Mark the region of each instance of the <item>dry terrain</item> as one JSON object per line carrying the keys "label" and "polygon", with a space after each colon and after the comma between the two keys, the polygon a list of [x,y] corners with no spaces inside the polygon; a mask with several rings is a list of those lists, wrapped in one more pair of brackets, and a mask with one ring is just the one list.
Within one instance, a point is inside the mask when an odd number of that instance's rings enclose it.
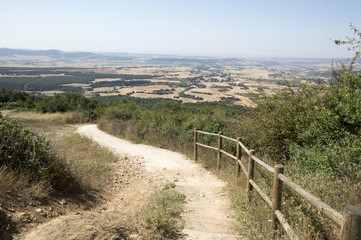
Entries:
{"label": "dry terrain", "polygon": [[[145,75],[143,79],[138,78],[133,80],[112,77],[97,78],[87,83],[69,83],[60,85],[66,87],[78,87],[82,88],[86,96],[129,96],[141,98],[161,98],[177,100],[184,102],[209,102],[218,101],[231,102],[239,105],[254,106],[253,98],[260,90],[271,94],[285,87],[285,79],[294,87],[305,81],[327,82],[330,78],[331,66],[331,61],[323,60],[291,59],[275,59],[271,60],[263,59],[207,59],[211,62],[201,62],[205,59],[192,59],[188,62],[154,62],[157,58],[137,58],[131,62],[113,63],[102,62],[102,64],[85,62],[81,65],[79,63],[60,65],[38,64],[31,67],[51,67],[70,66],[75,68],[69,71],[95,72],[101,74]],[[30,77],[24,71],[14,75],[0,75],[0,79],[8,77]],[[65,76],[65,74],[48,74],[30,75],[34,77]],[[53,95],[62,91],[44,91],[38,91],[46,95]],[[111,84],[115,81],[124,81],[129,84],[123,85]],[[2,64],[3,67],[18,67],[23,65]],[[135,80],[148,81],[148,84],[137,84]],[[90,87],[97,82],[98,87]],[[100,82],[107,85],[99,85]]]}
{"label": "dry terrain", "polygon": [[[168,182],[174,182],[177,190],[186,195],[185,212],[182,217],[185,221],[185,227],[183,234],[185,239],[197,239],[201,240],[220,239],[240,239],[232,230],[232,212],[226,188],[226,184],[197,164],[178,153],[146,145],[138,144],[133,144],[127,141],[116,138],[97,129],[96,125],[87,125],[79,128],[78,132],[82,135],[90,137],[101,145],[109,148],[117,154],[129,156],[130,161],[126,164],[135,165],[137,170],[133,175],[133,182],[129,184],[130,192],[126,191],[120,191],[115,199],[107,204],[104,211],[116,211],[121,212],[125,205],[129,205],[131,201],[136,210],[138,205],[137,198],[142,198],[149,193],[150,190],[160,186],[164,186]],[[134,181],[140,178],[141,180]]]}
{"label": "dry terrain", "polygon": [[[228,98],[233,99],[236,104],[250,106],[255,106],[249,94],[256,93],[261,89],[271,94],[285,87],[283,83],[286,79],[292,84],[298,84],[304,81],[316,78],[327,81],[329,77],[321,76],[313,76],[314,72],[324,73],[330,71],[330,66],[326,64],[309,65],[309,67],[288,65],[274,66],[261,65],[254,62],[243,62],[236,66],[229,66],[227,65],[214,67],[210,66],[205,67],[193,66],[152,66],[122,67],[114,68],[114,71],[119,74],[143,74],[161,76],[147,80],[155,83],[155,85],[148,86],[96,88],[86,93],[89,95],[97,93],[101,96],[108,96],[125,95],[143,98],[163,98],[179,100],[186,102],[194,102],[221,101]],[[165,83],[180,84],[193,78],[198,80],[198,84],[194,84],[187,87],[171,87]],[[194,99],[187,97],[183,97],[178,94],[183,91],[186,94],[203,99]],[[154,91],[172,90],[174,90],[167,93],[161,94],[155,93]],[[111,79],[98,79],[95,81],[112,81],[120,79]],[[119,70],[115,69],[122,68]]]}
{"label": "dry terrain", "polygon": [[[112,165],[112,182],[101,192],[91,197],[66,195],[41,198],[32,197],[20,198],[16,201],[11,200],[11,206],[5,202],[0,207],[1,212],[6,214],[12,222],[13,239],[90,239],[92,235],[103,236],[98,239],[118,239],[120,230],[126,239],[148,239],[146,234],[134,228],[137,224],[136,216],[142,206],[146,204],[150,196],[155,192],[171,182],[176,184],[175,189],[186,196],[182,217],[185,228],[179,237],[183,239],[219,239],[240,239],[232,229],[232,210],[225,183],[197,164],[178,153],[146,145],[134,144],[107,134],[97,129],[96,125],[68,125],[36,124],[32,123],[32,130],[37,131],[41,130],[47,138],[55,140],[72,134],[76,131],[81,135],[91,138],[102,146],[108,148],[119,156],[119,160]],[[26,122],[27,117],[14,113],[13,117],[21,119]],[[34,116],[26,116],[30,119],[34,119]]]}

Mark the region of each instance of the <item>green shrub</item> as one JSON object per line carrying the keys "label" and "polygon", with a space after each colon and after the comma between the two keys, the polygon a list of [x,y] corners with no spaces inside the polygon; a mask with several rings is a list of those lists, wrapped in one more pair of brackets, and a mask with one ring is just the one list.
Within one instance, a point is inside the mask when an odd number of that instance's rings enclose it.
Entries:
{"label": "green shrub", "polygon": [[65,190],[69,187],[74,187],[76,183],[71,175],[67,170],[64,163],[53,154],[49,149],[49,143],[42,137],[29,131],[14,121],[9,120],[0,114],[0,167],[5,167],[31,175],[35,179],[48,181],[55,189],[61,190]]}
{"label": "green shrub", "polygon": [[102,116],[105,119],[110,120],[114,119],[121,120],[129,120],[137,117],[137,111],[138,107],[133,103],[128,100],[124,99],[121,100],[116,102],[112,102],[108,104],[108,105],[104,110]]}
{"label": "green shrub", "polygon": [[[257,148],[257,154],[270,163],[278,162],[286,164],[285,174],[308,191],[341,213],[346,205],[360,206],[361,188],[360,189],[361,170],[361,73],[354,69],[354,64],[360,57],[361,40],[349,39],[349,41],[339,41],[345,44],[355,44],[352,49],[357,50],[353,59],[333,70],[333,81],[327,84],[303,84],[297,89],[288,88],[272,96],[263,95],[258,101],[258,106],[248,111],[241,117],[242,123],[238,128],[243,140],[250,148]],[[322,214],[295,193],[285,185],[283,196],[282,211],[299,237],[303,239],[338,239],[339,229]],[[244,193],[234,195],[235,208],[239,215],[239,228],[241,232],[253,236],[259,234],[258,238],[268,239],[269,237],[265,220],[268,216],[270,210],[260,209],[258,200],[245,205],[246,197]],[[255,179],[261,187],[267,186],[264,176]],[[357,35],[361,38],[361,34],[358,30],[353,29]]]}
{"label": "green shrub", "polygon": [[[182,151],[188,154],[192,143],[194,128],[212,132],[217,132],[223,129],[233,128],[236,119],[243,110],[241,106],[230,106],[223,104],[210,103],[204,104],[183,104],[176,102],[162,102],[150,108],[142,107],[126,100],[112,103],[105,108],[99,126],[104,130],[112,134],[121,136],[137,142],[142,142],[173,150]],[[232,131],[232,135],[236,134]]]}
{"label": "green shrub", "polygon": [[0,88],[0,108],[7,109],[11,109],[22,108],[31,109],[35,108],[35,102],[39,101],[40,97],[23,92],[16,91],[14,90],[10,90],[2,88]]}
{"label": "green shrub", "polygon": [[93,99],[89,99],[85,97],[79,93],[67,92],[64,94],[57,94],[53,97],[43,97],[42,100],[36,103],[36,110],[42,113],[68,112],[69,111],[77,111],[81,113],[91,119],[97,118],[98,114],[97,109],[98,105],[97,101]]}

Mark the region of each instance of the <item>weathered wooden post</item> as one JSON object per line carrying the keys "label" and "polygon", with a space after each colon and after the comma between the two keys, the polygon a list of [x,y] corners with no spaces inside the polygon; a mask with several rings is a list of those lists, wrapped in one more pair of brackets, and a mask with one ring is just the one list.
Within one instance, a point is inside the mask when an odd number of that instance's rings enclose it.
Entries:
{"label": "weathered wooden post", "polygon": [[342,224],[340,238],[342,240],[361,240],[361,208],[354,206],[347,205],[344,209],[343,221]]}
{"label": "weathered wooden post", "polygon": [[237,139],[237,145],[236,160],[236,173],[238,177],[240,174],[240,166],[239,161],[241,158],[241,153],[240,144],[239,144],[241,140],[241,139],[239,136]]}
{"label": "weathered wooden post", "polygon": [[218,149],[217,164],[217,169],[220,169],[221,151],[222,145],[222,139],[221,134],[222,136],[222,131],[220,131],[218,135]]}
{"label": "weathered wooden post", "polygon": [[197,128],[194,128],[194,160],[197,161],[197,149],[198,151],[197,146]]}
{"label": "weathered wooden post", "polygon": [[253,161],[252,157],[255,151],[251,149],[249,152],[249,157],[248,168],[247,185],[247,191],[249,201],[250,199],[250,194],[253,188],[253,187],[250,182],[251,179],[252,181],[254,174],[254,159]]}
{"label": "weathered wooden post", "polygon": [[282,164],[276,164],[274,170],[274,175],[273,190],[272,209],[272,213],[271,217],[272,229],[274,230],[274,234],[276,232],[277,228],[276,220],[277,220],[275,213],[276,210],[280,210],[281,205],[282,191],[282,182],[278,177],[278,175],[283,173],[284,167]]}

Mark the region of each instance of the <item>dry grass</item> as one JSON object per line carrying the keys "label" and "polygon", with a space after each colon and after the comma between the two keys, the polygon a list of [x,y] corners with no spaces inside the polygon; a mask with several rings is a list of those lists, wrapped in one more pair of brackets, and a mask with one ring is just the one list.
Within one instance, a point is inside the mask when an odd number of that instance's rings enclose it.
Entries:
{"label": "dry grass", "polygon": [[183,224],[181,220],[181,213],[183,212],[182,205],[185,199],[185,196],[174,190],[175,184],[173,183],[169,183],[165,185],[163,189],[154,193],[150,198],[149,202],[140,209],[137,215],[137,217],[142,226],[139,230],[146,239],[162,240],[171,239],[179,239],[180,232],[183,228]]}
{"label": "dry grass", "polygon": [[88,138],[82,137],[78,134],[71,134],[73,135],[66,136],[55,146],[59,154],[63,156],[69,167],[71,172],[78,178],[83,185],[89,188],[100,190],[106,187],[109,183],[112,171],[112,163],[118,162],[119,158],[108,149],[103,147]]}
{"label": "dry grass", "polygon": [[49,195],[50,190],[50,186],[46,182],[42,181],[31,181],[30,177],[24,174],[16,172],[5,167],[0,167],[0,194],[17,193],[21,193],[22,196],[26,198],[43,198]]}
{"label": "dry grass", "polygon": [[[228,180],[232,200],[237,217],[236,230],[249,239],[272,239],[271,218],[271,209],[258,194],[254,189],[251,195],[251,200],[250,202],[245,189],[247,180],[243,174],[239,177],[235,177],[234,171],[234,166],[233,169],[221,171],[224,178]],[[340,229],[323,214],[288,187],[284,185],[283,187],[281,211],[296,234],[300,239],[338,239]],[[354,182],[347,179],[339,180],[333,179],[328,175],[310,174],[306,176],[297,173],[295,169],[288,171],[285,174],[299,184],[305,187],[306,190],[322,200],[341,213],[343,212],[343,207],[349,204],[351,205],[360,206],[360,202],[361,192],[360,183]],[[273,178],[272,174],[260,171],[260,169],[256,169],[254,180],[270,198],[272,195],[272,186]],[[279,231],[277,233],[279,238],[284,239],[288,239],[288,237],[280,225]]]}
{"label": "dry grass", "polygon": [[11,118],[17,119],[21,121],[32,121],[44,123],[60,124],[69,123],[84,123],[89,122],[88,118],[82,114],[77,112],[55,113],[48,113],[44,114],[33,112],[7,112],[6,115],[7,115]]}
{"label": "dry grass", "polygon": [[103,214],[91,214],[87,215],[68,215],[59,217],[39,226],[31,231],[30,233],[25,236],[25,240],[31,240],[36,239],[40,240],[55,239],[72,239],[95,240],[110,240],[127,239],[126,236],[122,232],[124,231],[119,223],[119,218],[115,218],[109,215]]}
{"label": "dry grass", "polygon": [[[53,141],[51,141],[52,151],[57,152],[57,155],[64,159],[67,164],[69,169],[86,188],[96,189],[100,190],[109,183],[109,178],[111,171],[111,164],[118,161],[118,157],[112,153],[109,149],[101,147],[87,138],[82,137],[78,134],[74,134],[75,128],[66,123],[78,123],[88,121],[82,114],[75,112],[44,114],[29,112],[7,112],[7,114],[10,118],[18,120],[25,123],[27,127],[38,133],[45,135]],[[20,177],[21,175],[14,173],[14,177]]]}
{"label": "dry grass", "polygon": [[[88,188],[100,190],[109,183],[109,179],[111,174],[112,163],[118,161],[118,157],[112,153],[109,149],[101,147],[89,139],[73,133],[75,131],[75,127],[66,123],[76,122],[77,123],[85,121],[82,114],[74,112],[47,114],[42,114],[31,112],[7,112],[6,114],[11,118],[22,122],[33,131],[46,136],[47,139],[51,139],[51,145],[52,151],[56,153],[59,157],[64,159],[69,169],[78,179],[82,183],[83,187]],[[39,182],[36,184],[28,185],[29,179],[22,174],[6,171],[1,168],[0,182],[1,178],[7,179],[0,184],[3,189],[11,188],[12,190],[21,189],[21,191],[28,189],[31,191],[36,190],[36,185],[41,189],[42,183]]]}

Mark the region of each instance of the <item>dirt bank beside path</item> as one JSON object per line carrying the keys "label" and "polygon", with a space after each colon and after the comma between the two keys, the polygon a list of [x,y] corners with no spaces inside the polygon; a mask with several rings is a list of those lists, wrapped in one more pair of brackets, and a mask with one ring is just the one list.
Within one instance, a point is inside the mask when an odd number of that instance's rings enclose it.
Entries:
{"label": "dirt bank beside path", "polygon": [[[185,228],[183,232],[185,239],[211,240],[209,239],[226,240],[241,239],[232,230],[232,213],[231,204],[225,187],[225,183],[200,166],[188,159],[183,155],[175,152],[146,145],[132,143],[115,137],[99,130],[96,125],[86,125],[78,128],[77,132],[82,135],[91,138],[102,146],[106,146],[116,153],[128,157],[129,164],[136,164],[143,167],[142,179],[148,179],[158,186],[170,181],[175,183],[178,191],[186,195],[185,213],[182,216],[185,221]],[[138,187],[131,189],[135,193],[143,194],[146,190],[140,183]],[[114,210],[117,208],[116,203],[110,203],[108,206]]]}

